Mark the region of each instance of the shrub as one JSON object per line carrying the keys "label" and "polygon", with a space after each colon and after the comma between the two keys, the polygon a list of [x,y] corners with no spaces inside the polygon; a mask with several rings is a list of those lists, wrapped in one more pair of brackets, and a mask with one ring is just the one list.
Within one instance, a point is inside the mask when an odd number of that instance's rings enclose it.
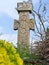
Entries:
{"label": "shrub", "polygon": [[0,40],[0,65],[23,65],[23,61],[20,57],[12,43],[7,42],[2,40]]}

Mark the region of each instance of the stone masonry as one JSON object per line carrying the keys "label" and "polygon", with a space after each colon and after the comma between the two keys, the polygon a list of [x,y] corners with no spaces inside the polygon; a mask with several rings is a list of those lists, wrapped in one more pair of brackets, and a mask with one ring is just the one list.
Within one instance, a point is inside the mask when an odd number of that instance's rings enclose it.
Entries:
{"label": "stone masonry", "polygon": [[[18,30],[18,44],[21,44],[22,46],[22,43],[25,45],[27,45],[29,49],[30,43],[30,32],[28,31],[33,30],[34,30],[34,19],[30,19],[29,17],[29,13],[30,14],[32,10],[32,6],[31,2],[28,1],[28,2],[17,3],[17,10],[19,14],[19,20],[14,20],[14,30]],[[25,47],[26,46],[24,46],[24,47]]]}

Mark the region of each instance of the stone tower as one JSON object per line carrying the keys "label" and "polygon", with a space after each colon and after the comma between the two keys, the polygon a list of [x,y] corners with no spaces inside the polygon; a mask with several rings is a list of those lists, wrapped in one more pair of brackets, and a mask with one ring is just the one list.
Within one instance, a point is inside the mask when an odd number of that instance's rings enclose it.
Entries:
{"label": "stone tower", "polygon": [[30,1],[26,2],[24,1],[25,2],[17,3],[17,10],[19,14],[19,20],[15,20],[14,23],[14,30],[18,30],[18,46],[19,44],[22,45],[23,44],[24,48],[26,44],[27,45],[29,49],[30,43],[30,32],[28,31],[33,30],[34,30],[34,19],[30,19],[29,17],[29,13],[30,15],[32,11],[32,5]]}

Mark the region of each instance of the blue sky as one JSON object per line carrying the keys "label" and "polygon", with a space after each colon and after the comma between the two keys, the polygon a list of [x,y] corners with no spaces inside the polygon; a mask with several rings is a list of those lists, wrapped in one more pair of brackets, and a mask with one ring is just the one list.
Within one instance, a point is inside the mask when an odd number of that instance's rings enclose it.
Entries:
{"label": "blue sky", "polygon": [[[13,28],[14,24],[14,19],[18,19],[19,17],[18,12],[14,9],[17,7],[17,3],[20,2],[25,1],[29,1],[27,0],[0,0],[0,33],[2,33],[2,36],[1,34],[0,39],[6,40],[12,42],[16,45],[18,32],[19,31],[15,31],[13,30],[14,26]],[[35,8],[36,9],[35,5],[36,6],[38,6],[39,0],[33,0],[33,4]],[[30,35],[31,40],[33,36],[33,32],[31,30]]]}

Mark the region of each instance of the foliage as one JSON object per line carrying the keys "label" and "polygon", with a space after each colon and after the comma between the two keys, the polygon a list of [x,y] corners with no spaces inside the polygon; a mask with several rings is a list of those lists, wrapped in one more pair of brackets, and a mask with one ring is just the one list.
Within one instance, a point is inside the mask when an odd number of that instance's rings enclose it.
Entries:
{"label": "foliage", "polygon": [[47,31],[49,31],[49,28],[47,26]]}
{"label": "foliage", "polygon": [[[20,45],[18,46],[17,51],[23,59],[24,60],[24,65],[33,65],[33,64],[36,65],[36,63],[38,61],[40,62],[41,61],[41,56],[32,53],[27,51],[27,45],[23,45],[23,42],[22,45]],[[41,64],[42,65],[42,63],[39,63],[39,65]],[[44,63],[43,65],[45,65]],[[23,47],[24,46],[24,47]],[[21,47],[21,48],[20,48]],[[21,50],[20,50],[21,49]],[[34,62],[35,62],[35,63]]]}
{"label": "foliage", "polygon": [[23,61],[20,57],[12,43],[7,42],[2,40],[0,40],[0,65],[23,65]]}

